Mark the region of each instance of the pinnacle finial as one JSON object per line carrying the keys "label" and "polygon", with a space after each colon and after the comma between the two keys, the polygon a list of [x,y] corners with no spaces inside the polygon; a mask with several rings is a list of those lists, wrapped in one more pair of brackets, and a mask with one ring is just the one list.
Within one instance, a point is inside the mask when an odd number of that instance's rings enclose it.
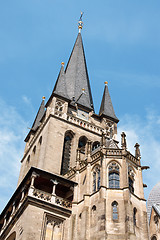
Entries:
{"label": "pinnacle finial", "polygon": [[42,99],[45,100],[45,96],[43,96]]}
{"label": "pinnacle finial", "polygon": [[61,62],[61,65],[64,66],[64,62]]}
{"label": "pinnacle finial", "polygon": [[78,22],[78,26],[79,32],[80,34],[82,27],[83,29],[83,24],[82,17],[84,13],[85,12],[81,12],[81,14],[80,18]]}
{"label": "pinnacle finial", "polygon": [[107,81],[103,82],[106,84],[104,85],[108,85],[108,82]]}

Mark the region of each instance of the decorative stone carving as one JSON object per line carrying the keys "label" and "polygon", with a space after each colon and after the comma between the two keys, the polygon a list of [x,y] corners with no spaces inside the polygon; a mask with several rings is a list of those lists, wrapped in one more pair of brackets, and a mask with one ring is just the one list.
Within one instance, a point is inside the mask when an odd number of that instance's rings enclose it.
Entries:
{"label": "decorative stone carving", "polygon": [[56,98],[55,109],[54,114],[57,116],[62,117],[63,112],[64,108],[64,104],[65,102],[61,100],[57,99]]}

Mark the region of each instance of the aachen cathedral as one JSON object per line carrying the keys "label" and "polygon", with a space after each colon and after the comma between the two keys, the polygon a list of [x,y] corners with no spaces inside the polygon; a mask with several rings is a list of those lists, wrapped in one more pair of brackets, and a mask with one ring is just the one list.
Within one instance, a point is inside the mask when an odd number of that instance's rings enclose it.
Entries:
{"label": "aachen cathedral", "polygon": [[148,201],[148,215],[144,195],[144,184],[142,178],[142,170],[148,166],[141,166],[140,144],[135,143],[135,152],[133,156],[127,149],[126,133],[121,132],[121,144],[117,140],[117,125],[119,121],[114,111],[108,88],[108,84],[106,81],[100,107],[99,114],[95,114],[81,33],[83,25],[82,15],[78,23],[79,32],[67,64],[65,68],[62,62],[60,71],[52,93],[47,102],[44,96],[31,129],[25,139],[26,144],[23,157],[21,161],[21,166],[17,188],[10,199],[0,216],[0,240],[115,240],[156,240],[160,239],[160,183],[155,186],[150,194]]}

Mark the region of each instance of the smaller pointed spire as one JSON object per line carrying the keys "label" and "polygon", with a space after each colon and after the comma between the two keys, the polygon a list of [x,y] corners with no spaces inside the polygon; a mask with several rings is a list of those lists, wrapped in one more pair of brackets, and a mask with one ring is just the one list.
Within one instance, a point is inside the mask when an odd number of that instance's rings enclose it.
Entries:
{"label": "smaller pointed spire", "polygon": [[34,122],[32,126],[31,130],[36,131],[39,126],[40,126],[41,122],[42,119],[45,113],[45,98],[43,95],[42,100],[42,101],[39,109]]}
{"label": "smaller pointed spire", "polygon": [[109,92],[108,87],[108,82],[105,82],[105,86],[103,95],[100,109],[99,114],[99,115],[103,115],[102,114],[112,119],[116,122],[118,122],[119,121],[115,114],[112,103]]}
{"label": "smaller pointed spire", "polygon": [[54,88],[53,93],[66,98],[69,99],[67,92],[66,85],[65,75],[64,68],[64,62],[61,63],[61,68],[59,74]]}

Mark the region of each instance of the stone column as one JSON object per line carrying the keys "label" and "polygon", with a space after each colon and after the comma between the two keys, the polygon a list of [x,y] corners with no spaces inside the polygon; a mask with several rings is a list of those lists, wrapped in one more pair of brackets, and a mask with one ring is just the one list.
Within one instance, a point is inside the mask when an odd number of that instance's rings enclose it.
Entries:
{"label": "stone column", "polygon": [[16,209],[15,206],[16,202],[14,201],[12,204],[12,210],[9,221],[11,220],[14,215]]}
{"label": "stone column", "polygon": [[[106,187],[107,176],[106,165],[106,150],[104,146],[102,148],[102,155],[103,153],[102,158],[101,173],[101,186]],[[105,196],[106,189],[104,188],[101,189],[102,197],[106,197]]]}
{"label": "stone column", "polygon": [[55,192],[57,183],[58,184],[57,180],[51,180],[53,179],[49,180],[53,183],[52,195],[51,200],[52,203],[56,203],[56,195]]}
{"label": "stone column", "polygon": [[39,176],[37,173],[33,172],[31,176],[31,184],[29,188],[28,194],[29,196],[33,196],[34,188],[35,190],[34,184],[35,178]]}
{"label": "stone column", "polygon": [[18,208],[20,208],[20,207],[22,204],[25,194],[25,192],[26,186],[24,186],[21,191],[22,194],[21,197]]}
{"label": "stone column", "polygon": [[7,212],[4,217],[4,221],[3,225],[1,229],[1,232],[0,233],[2,233],[7,223],[6,216],[7,218]]}

